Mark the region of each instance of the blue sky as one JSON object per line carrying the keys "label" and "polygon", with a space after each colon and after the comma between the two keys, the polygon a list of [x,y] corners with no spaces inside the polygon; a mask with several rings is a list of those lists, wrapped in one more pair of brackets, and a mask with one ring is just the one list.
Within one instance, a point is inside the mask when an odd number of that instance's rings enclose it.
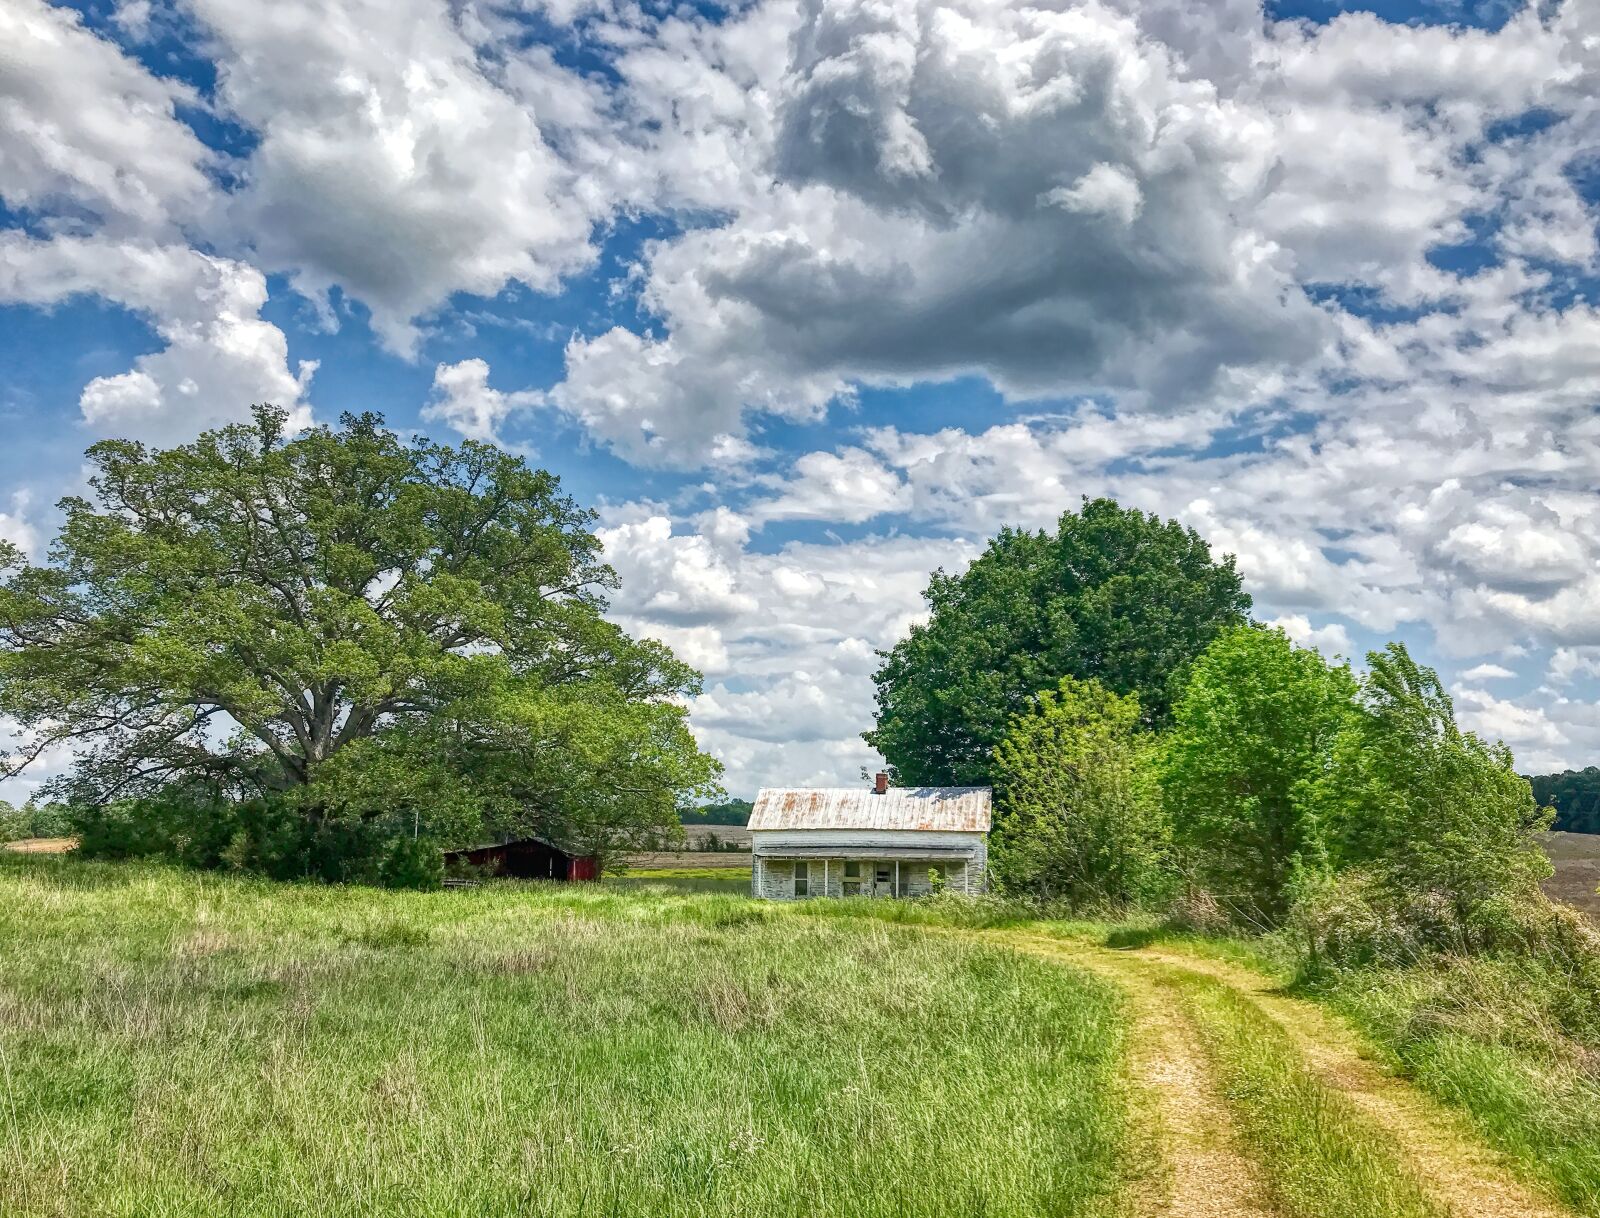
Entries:
{"label": "blue sky", "polygon": [[857,736],[870,723],[873,656],[915,621],[928,571],[961,566],[1001,524],[1046,525],[1083,495],[1106,494],[1187,522],[1239,558],[1259,612],[1307,644],[1350,656],[1402,637],[1448,677],[1468,725],[1510,742],[1527,769],[1586,764],[1600,754],[1600,422],[1599,197],[1600,16],[1591,4],[1098,1],[1044,8],[977,0],[665,6],[570,0],[446,4],[424,0],[105,0],[77,6],[12,0],[0,20],[0,530],[42,557],[60,496],[80,490],[82,448],[104,435],[174,443],[273,399],[305,421],[376,409],[401,429],[498,441],[549,467],[595,509],[623,585],[613,611],[631,629],[666,639],[707,674],[691,718],[740,795],[763,782],[847,783],[876,761]]}

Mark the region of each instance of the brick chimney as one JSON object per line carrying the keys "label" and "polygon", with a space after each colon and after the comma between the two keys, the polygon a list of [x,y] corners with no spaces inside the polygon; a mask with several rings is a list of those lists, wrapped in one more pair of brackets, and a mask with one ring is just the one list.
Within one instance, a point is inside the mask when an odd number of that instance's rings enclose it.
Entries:
{"label": "brick chimney", "polygon": [[878,772],[875,776],[874,794],[881,795],[886,794],[888,787],[888,775],[884,772]]}

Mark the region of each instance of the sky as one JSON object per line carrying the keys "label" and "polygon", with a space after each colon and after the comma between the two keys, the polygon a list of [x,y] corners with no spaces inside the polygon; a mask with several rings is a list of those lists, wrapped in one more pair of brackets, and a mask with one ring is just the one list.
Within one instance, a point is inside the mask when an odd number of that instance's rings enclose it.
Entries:
{"label": "sky", "polygon": [[[271,400],[305,423],[376,409],[399,431],[496,442],[557,473],[596,521],[621,585],[611,612],[632,631],[664,639],[705,674],[690,722],[738,797],[765,785],[852,785],[878,762],[858,734],[871,726],[875,657],[918,620],[929,572],[959,570],[1003,524],[1046,528],[1087,494],[1177,518],[1238,559],[1258,616],[1330,655],[1352,657],[1400,638],[1447,680],[1464,725],[1510,744],[1526,773],[1600,761],[1600,3],[1184,0],[773,0],[701,6],[586,0],[2,0],[0,25],[0,533],[43,560],[63,497],[83,489],[82,449],[108,435],[173,445]],[[0,792],[16,800],[68,759],[58,756]]]}

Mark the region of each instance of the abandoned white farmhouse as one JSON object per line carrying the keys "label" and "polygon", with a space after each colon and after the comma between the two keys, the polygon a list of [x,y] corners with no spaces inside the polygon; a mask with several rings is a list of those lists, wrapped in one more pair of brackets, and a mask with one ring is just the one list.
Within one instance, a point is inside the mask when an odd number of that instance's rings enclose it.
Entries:
{"label": "abandoned white farmhouse", "polygon": [[757,897],[782,900],[824,896],[911,896],[925,894],[940,886],[954,892],[973,893],[984,891],[987,871],[987,836],[991,823],[991,790],[979,787],[890,787],[881,773],[874,788],[764,788],[758,793],[748,825],[752,839],[752,892]]}

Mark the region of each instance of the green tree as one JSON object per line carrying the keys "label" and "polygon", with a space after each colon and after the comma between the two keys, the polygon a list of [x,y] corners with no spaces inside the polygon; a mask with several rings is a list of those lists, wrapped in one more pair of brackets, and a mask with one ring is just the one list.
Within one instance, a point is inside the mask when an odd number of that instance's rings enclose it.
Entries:
{"label": "green tree", "polygon": [[260,407],[252,425],[230,426],[168,451],[112,440],[90,448],[92,497],[62,500],[63,524],[48,565],[28,565],[12,546],[0,550],[0,711],[21,724],[28,745],[5,761],[9,773],[58,744],[74,748],[77,765],[51,788],[81,807],[156,798],[174,787],[227,802],[267,801],[310,831],[379,841],[396,836],[477,837],[487,831],[536,832],[599,848],[636,829],[672,825],[680,799],[714,794],[716,765],[693,745],[680,699],[698,689],[698,676],[658,643],[632,639],[602,615],[616,577],[602,562],[590,515],[561,494],[557,478],[489,445],[404,442],[369,414],[290,436],[283,411]]}
{"label": "green tree", "polygon": [[1237,627],[1221,634],[1195,663],[1174,709],[1174,723],[1162,753],[1162,789],[1175,840],[1194,876],[1237,917],[1274,925],[1287,913],[1293,880],[1301,868],[1320,868],[1325,860],[1324,842],[1316,818],[1313,786],[1326,768],[1335,739],[1352,712],[1355,683],[1346,667],[1330,667],[1316,651],[1294,646],[1280,629]]}
{"label": "green tree", "polygon": [[1589,766],[1580,771],[1567,770],[1557,774],[1534,776],[1529,779],[1536,803],[1556,809],[1552,828],[1558,831],[1600,834],[1600,768]]}
{"label": "green tree", "polygon": [[1011,717],[1023,711],[1036,692],[1054,687],[1062,677],[1097,680],[1113,693],[1137,694],[1149,724],[1160,725],[1168,719],[1171,677],[1202,651],[1221,629],[1244,621],[1250,605],[1231,556],[1215,562],[1206,542],[1192,530],[1100,498],[1062,516],[1055,534],[1004,529],[964,574],[935,572],[925,593],[930,619],[885,653],[876,674],[877,726],[863,737],[886,758],[899,784],[978,784],[989,780],[992,754]]}
{"label": "green tree", "polygon": [[995,750],[996,813],[992,869],[1005,891],[1080,903],[1133,902],[1150,893],[1156,880],[1165,839],[1158,795],[1150,769],[1151,740],[1141,731],[1138,698],[1112,694],[1096,681],[1063,678],[1056,689],[1041,692],[1027,711],[1012,718],[1007,733]]}
{"label": "green tree", "polygon": [[1527,781],[1516,774],[1511,753],[1503,743],[1490,744],[1457,726],[1451,701],[1433,670],[1417,664],[1402,644],[1391,642],[1383,652],[1368,653],[1369,671],[1361,684],[1357,710],[1336,741],[1329,770],[1318,786],[1318,802],[1336,863],[1372,872],[1391,899],[1417,909],[1429,900],[1442,904],[1456,927],[1464,927],[1486,902],[1505,895],[1529,891],[1550,869],[1534,835],[1548,827],[1552,810],[1536,806]]}

